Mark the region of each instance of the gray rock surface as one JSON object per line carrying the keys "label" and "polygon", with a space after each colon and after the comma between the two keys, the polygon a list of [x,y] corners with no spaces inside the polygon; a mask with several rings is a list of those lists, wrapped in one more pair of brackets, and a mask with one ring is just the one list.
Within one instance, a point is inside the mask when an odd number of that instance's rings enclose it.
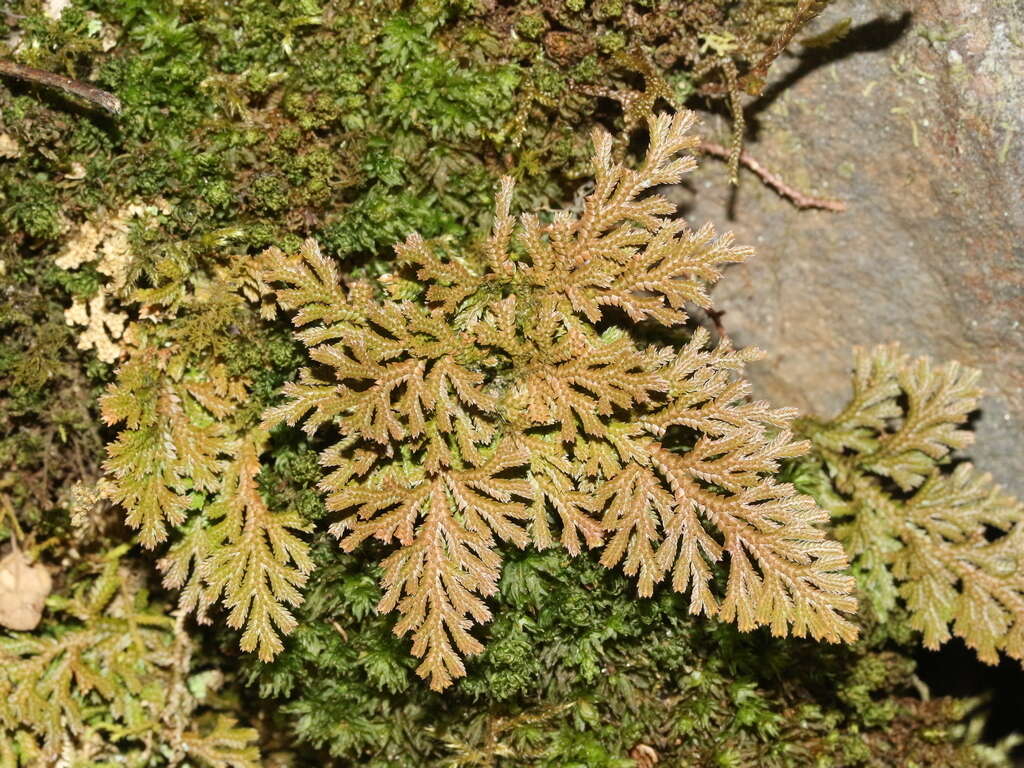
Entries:
{"label": "gray rock surface", "polygon": [[[709,219],[758,249],[751,262],[731,268],[714,293],[725,329],[739,344],[761,346],[769,356],[750,370],[760,396],[824,416],[833,413],[849,394],[850,347],[898,340],[909,351],[982,368],[987,393],[976,427],[977,441],[967,454],[1015,493],[1024,496],[1024,4],[1021,0],[921,0],[917,2],[841,1],[814,24],[820,31],[846,15],[853,19],[853,31],[836,52],[820,55],[813,67],[795,57],[777,62],[771,81],[788,85],[750,105],[754,136],[746,145],[751,154],[800,190],[844,199],[850,208],[843,214],[798,210],[745,171],[730,216],[724,164],[710,158],[692,180],[694,195],[686,214],[697,222]],[[726,125],[704,124],[704,135],[727,143]]]}

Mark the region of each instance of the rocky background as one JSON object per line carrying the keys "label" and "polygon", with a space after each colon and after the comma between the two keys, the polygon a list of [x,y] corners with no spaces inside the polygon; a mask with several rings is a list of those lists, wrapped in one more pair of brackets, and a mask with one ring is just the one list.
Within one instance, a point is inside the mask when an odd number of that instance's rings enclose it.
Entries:
{"label": "rocky background", "polygon": [[[982,368],[987,394],[976,424],[977,440],[969,455],[1017,495],[1024,493],[1024,79],[1024,4],[1018,0],[864,0],[837,4],[814,23],[822,31],[848,16],[853,24],[845,41],[821,54],[779,60],[765,94],[748,104],[748,151],[797,189],[846,201],[847,212],[799,211],[743,170],[739,190],[732,194],[721,181],[726,172],[719,160],[707,159],[694,181],[689,213],[697,222],[709,219],[757,247],[757,257],[733,270],[715,291],[723,327],[741,344],[761,346],[769,356],[750,371],[763,397],[822,415],[834,413],[849,391],[850,346],[898,341],[911,352]],[[725,122],[705,125],[706,133],[727,143]]]}

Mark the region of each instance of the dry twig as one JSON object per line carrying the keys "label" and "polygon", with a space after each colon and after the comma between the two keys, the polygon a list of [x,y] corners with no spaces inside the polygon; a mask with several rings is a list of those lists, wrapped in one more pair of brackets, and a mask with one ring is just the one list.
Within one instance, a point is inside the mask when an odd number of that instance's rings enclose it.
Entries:
{"label": "dry twig", "polygon": [[23,81],[35,83],[57,88],[67,93],[77,96],[97,105],[116,115],[121,113],[122,105],[117,96],[94,86],[60,75],[36,68],[25,66],[9,60],[0,59],[0,75],[10,76]]}
{"label": "dry twig", "polygon": [[[835,212],[844,212],[847,207],[845,203],[839,200],[807,195],[795,189],[786,183],[779,175],[772,172],[766,168],[745,150],[739,154],[739,163],[753,172],[767,185],[773,188],[782,196],[790,200],[799,209],[814,208]],[[714,142],[702,141],[698,147],[701,152],[728,161],[733,153],[731,149]]]}

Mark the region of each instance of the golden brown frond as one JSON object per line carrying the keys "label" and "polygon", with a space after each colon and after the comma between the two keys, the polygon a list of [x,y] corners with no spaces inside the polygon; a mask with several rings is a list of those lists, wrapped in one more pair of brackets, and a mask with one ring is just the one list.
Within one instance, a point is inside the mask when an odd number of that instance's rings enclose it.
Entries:
{"label": "golden brown frond", "polygon": [[[251,397],[248,380],[230,375],[226,364],[213,355],[202,355],[198,362],[189,341],[213,339],[216,334],[203,325],[205,311],[216,317],[222,310],[230,318],[233,304],[242,304],[238,282],[229,277],[207,291],[209,298],[197,301],[190,325],[158,328],[151,339],[137,322],[132,329],[138,346],[132,348],[100,403],[106,424],[124,427],[107,449],[103,494],[124,509],[126,524],[138,530],[141,544],[150,550],[170,539],[171,546],[159,563],[166,586],[180,590],[179,607],[206,622],[209,609],[220,601],[228,611],[227,625],[242,630],[240,647],[270,661],[283,647],[281,637],[296,626],[289,608],[302,602],[301,590],[312,567],[307,543],[297,535],[308,527],[295,511],[270,511],[256,483],[267,433],[252,426],[245,410]],[[305,301],[333,300],[305,292]],[[333,267],[321,265],[325,275],[336,278]]]}
{"label": "golden brown frond", "polygon": [[[319,370],[307,369],[285,389],[286,400],[266,414],[265,425],[302,422],[309,433],[330,422],[343,436],[321,459],[332,470],[321,483],[329,509],[342,515],[334,529],[347,551],[371,537],[396,547],[384,561],[382,611],[399,611],[396,633],[411,635],[421,674],[440,690],[464,673],[462,657],[482,650],[468,630],[491,616],[483,599],[496,589],[501,564],[497,541],[548,547],[558,541],[570,552],[603,547],[601,562],[637,578],[641,596],[669,577],[676,590],[691,593],[691,612],[722,616],[746,629],[765,624],[775,632],[846,641],[856,633],[844,615],[855,608],[843,550],[818,527],[826,516],[809,499],[773,479],[781,461],[807,449],[787,432],[794,412],[747,401],[748,386],[736,375],[756,353],[710,348],[703,330],[682,347],[644,343],[636,324],[680,325],[688,302],[709,306],[707,288],[720,277],[721,266],[749,254],[707,226],[691,231],[654,187],[677,182],[692,166],[691,114],[650,117],[648,151],[637,169],[613,162],[610,136],[595,133],[596,185],[578,217],[561,211],[546,225],[535,215],[511,216],[512,182],[503,180],[492,232],[477,260],[455,256],[415,235],[395,248],[411,274],[392,275],[376,286],[358,282],[344,295],[313,242],[292,257],[268,252],[265,281],[276,286]],[[715,564],[727,556],[730,575],[723,595],[715,594]]]}

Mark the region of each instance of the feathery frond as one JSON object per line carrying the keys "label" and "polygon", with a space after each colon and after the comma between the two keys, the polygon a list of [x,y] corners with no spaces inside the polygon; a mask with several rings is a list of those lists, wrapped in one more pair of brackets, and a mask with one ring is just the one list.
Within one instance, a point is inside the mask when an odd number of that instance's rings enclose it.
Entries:
{"label": "feathery frond", "polygon": [[[637,170],[613,162],[609,135],[595,133],[596,183],[579,216],[561,211],[547,225],[534,215],[511,217],[512,181],[501,182],[492,234],[477,254],[453,255],[414,234],[396,248],[402,272],[375,283],[355,282],[343,294],[336,271],[312,241],[292,256],[268,250],[262,280],[277,288],[280,306],[290,311],[315,364],[285,388],[285,401],[267,412],[264,426],[301,423],[309,434],[331,423],[341,437],[321,458],[330,471],[320,483],[330,509],[342,516],[333,529],[347,551],[370,537],[398,546],[384,561],[382,611],[398,610],[397,634],[411,634],[422,676],[439,690],[464,673],[461,657],[482,650],[468,630],[491,616],[483,599],[494,591],[501,564],[496,541],[551,547],[557,538],[573,554],[585,546],[602,548],[601,562],[635,577],[642,596],[670,576],[674,589],[691,594],[690,611],[737,622],[743,630],[766,624],[775,633],[848,641],[856,632],[844,615],[855,608],[843,550],[819,526],[827,517],[810,499],[772,478],[782,460],[807,450],[787,430],[794,412],[747,401],[748,385],[736,375],[757,353],[708,348],[708,334],[699,330],[683,348],[644,344],[636,324],[681,325],[687,301],[709,307],[707,288],[720,277],[722,264],[743,260],[749,252],[707,226],[691,231],[654,187],[677,182],[693,165],[690,113],[651,117],[647,154]],[[729,579],[723,596],[714,592],[713,568],[728,555]]]}
{"label": "feathery frond", "polygon": [[[188,755],[213,768],[253,768],[260,764],[255,730],[237,727],[228,716],[197,712],[199,705],[188,691],[190,640],[175,624],[175,620],[147,605],[137,576],[119,561],[125,547],[108,554],[99,575],[57,610],[64,615],[59,631],[43,634],[15,633],[0,637],[0,764],[7,766],[74,764],[145,764],[154,752],[182,757]],[[216,717],[216,726],[207,727],[207,715]]]}
{"label": "feathery frond", "polygon": [[313,566],[306,543],[294,534],[308,529],[306,523],[294,512],[273,513],[267,507],[256,484],[260,455],[266,440],[265,432],[256,429],[242,438],[233,458],[227,463],[219,496],[160,562],[166,586],[182,589],[182,607],[204,618],[208,607],[220,598],[229,611],[228,626],[243,630],[240,644],[243,651],[256,651],[262,660],[270,661],[283,647],[279,634],[288,634],[295,628],[295,619],[286,606],[296,606],[302,602],[301,590]]}
{"label": "feathery frond", "polygon": [[[191,330],[202,338],[211,335],[206,329],[170,326],[152,340],[134,328],[141,340],[117,371],[117,378],[101,400],[102,416],[108,425],[124,424],[122,430],[108,449],[103,485],[105,496],[125,509],[127,525],[139,530],[139,541],[149,550],[171,539],[171,547],[159,563],[166,586],[181,590],[179,606],[205,623],[209,609],[220,600],[228,611],[227,625],[242,630],[241,647],[268,662],[283,648],[281,638],[294,628],[295,620],[288,608],[302,603],[302,588],[313,566],[306,542],[296,534],[308,530],[305,521],[294,511],[271,512],[261,495],[256,481],[267,434],[248,423],[245,410],[251,395],[249,381],[229,374],[223,362],[177,337]],[[214,285],[211,312],[245,300],[233,292],[253,287],[229,275]],[[309,303],[317,297],[304,295]]]}
{"label": "feathery frond", "polygon": [[833,480],[834,491],[821,496],[838,522],[837,533],[847,547],[877,614],[884,617],[901,597],[910,613],[911,626],[922,633],[925,646],[935,649],[955,635],[961,638],[987,663],[997,663],[1000,651],[1024,662],[1024,573],[1020,562],[1024,549],[1024,506],[964,462],[949,470],[951,452],[969,445],[973,434],[961,428],[979,399],[978,372],[953,363],[937,366],[926,358],[911,359],[895,345],[856,351],[853,399],[832,422],[802,421],[802,430],[813,440]]}

